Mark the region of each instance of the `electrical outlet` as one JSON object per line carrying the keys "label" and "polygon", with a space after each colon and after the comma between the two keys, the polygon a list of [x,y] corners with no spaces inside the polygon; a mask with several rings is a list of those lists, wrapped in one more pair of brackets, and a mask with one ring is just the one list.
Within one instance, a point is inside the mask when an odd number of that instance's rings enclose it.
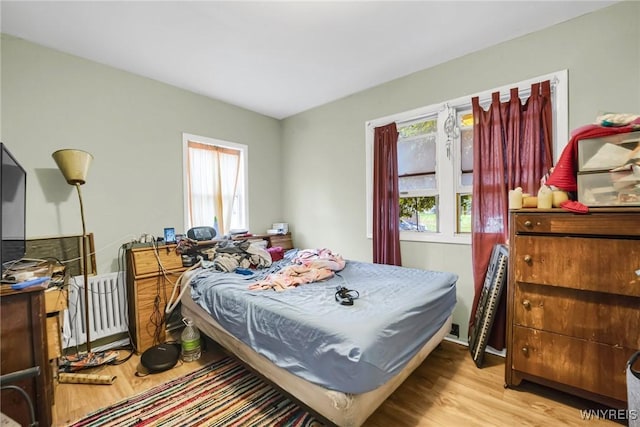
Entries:
{"label": "electrical outlet", "polygon": [[453,323],[451,328],[450,335],[452,335],[459,339],[460,336],[459,325],[454,323]]}

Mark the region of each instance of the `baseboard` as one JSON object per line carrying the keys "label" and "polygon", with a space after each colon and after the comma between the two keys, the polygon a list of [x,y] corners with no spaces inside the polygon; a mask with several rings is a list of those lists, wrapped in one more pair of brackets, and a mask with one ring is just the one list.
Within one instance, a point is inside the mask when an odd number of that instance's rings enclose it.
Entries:
{"label": "baseboard", "polygon": [[[486,346],[485,352],[501,357],[506,357],[506,349],[500,350],[502,351],[497,350],[490,346]],[[468,347],[468,343],[464,341],[453,337],[447,336],[443,339],[466,347]]]}
{"label": "baseboard", "polygon": [[447,336],[443,339],[466,347],[468,347],[468,343],[464,341],[454,337],[450,336]]}
{"label": "baseboard", "polygon": [[122,348],[127,346],[131,343],[127,337],[126,339],[122,339],[117,341],[112,342],[102,345],[98,345],[94,347],[92,345],[92,351],[104,351],[114,349]]}

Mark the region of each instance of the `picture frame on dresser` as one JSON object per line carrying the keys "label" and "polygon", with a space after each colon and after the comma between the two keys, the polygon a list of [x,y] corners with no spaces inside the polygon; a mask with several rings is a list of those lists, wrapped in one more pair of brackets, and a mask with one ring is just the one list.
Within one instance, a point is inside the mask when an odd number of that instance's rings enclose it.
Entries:
{"label": "picture frame on dresser", "polygon": [[504,288],[507,281],[508,261],[509,250],[507,245],[503,244],[498,244],[493,247],[483,286],[476,311],[473,324],[469,334],[469,350],[473,360],[478,368],[482,367],[484,355],[493,324],[497,308],[502,297]]}

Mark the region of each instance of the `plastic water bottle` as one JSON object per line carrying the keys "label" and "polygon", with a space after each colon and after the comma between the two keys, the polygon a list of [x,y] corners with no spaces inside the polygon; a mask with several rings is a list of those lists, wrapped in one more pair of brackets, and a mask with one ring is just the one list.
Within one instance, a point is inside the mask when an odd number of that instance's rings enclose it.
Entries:
{"label": "plastic water bottle", "polygon": [[219,239],[221,237],[220,235],[218,223],[217,216],[214,216],[214,220],[213,227],[215,231],[215,235],[214,237]]}
{"label": "plastic water bottle", "polygon": [[181,357],[184,362],[190,362],[200,359],[201,353],[200,334],[198,329],[193,324],[192,318],[184,318],[183,322],[186,326],[181,335]]}

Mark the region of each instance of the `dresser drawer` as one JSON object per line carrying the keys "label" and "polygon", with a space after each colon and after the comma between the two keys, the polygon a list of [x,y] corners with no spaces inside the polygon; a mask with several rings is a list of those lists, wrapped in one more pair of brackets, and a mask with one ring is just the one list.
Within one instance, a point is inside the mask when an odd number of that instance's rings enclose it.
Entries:
{"label": "dresser drawer", "polygon": [[158,259],[165,270],[183,269],[181,256],[175,251],[175,246],[162,246],[157,249],[157,256],[154,248],[135,249],[130,252],[133,259],[132,265],[134,269],[134,276],[139,276],[149,274],[158,274],[161,270]]}
{"label": "dresser drawer", "polygon": [[68,292],[66,288],[49,288],[44,292],[45,298],[45,305],[46,313],[52,313],[62,311],[66,309],[68,304]]}
{"label": "dresser drawer", "polygon": [[640,296],[640,240],[570,237],[516,235],[513,242],[516,249],[513,256],[514,277],[517,282],[534,283],[633,296]]}
{"label": "dresser drawer", "polygon": [[533,213],[528,214],[524,213],[516,215],[512,226],[517,234],[524,233],[543,233],[585,235],[624,236],[640,236],[640,213],[633,213],[612,213],[605,215],[567,215],[566,213],[546,214],[542,215]]}
{"label": "dresser drawer", "polygon": [[47,355],[49,360],[61,357],[61,331],[62,327],[61,322],[61,316],[58,312],[58,314],[46,317],[47,348]]}
{"label": "dresser drawer", "polygon": [[518,326],[514,326],[512,357],[512,368],[519,371],[622,401],[627,401],[626,377],[625,372],[627,361],[636,350],[596,343],[566,336]]}
{"label": "dresser drawer", "polygon": [[[169,273],[165,276],[158,276],[139,279],[129,285],[129,323],[137,352],[143,352],[150,347],[165,341],[167,324],[163,323],[167,300],[173,292],[173,284],[178,280],[179,273]],[[180,291],[179,287],[176,292]]]}
{"label": "dresser drawer", "polygon": [[292,239],[290,234],[285,235],[273,235],[269,237],[269,241],[270,247],[281,247],[285,250],[293,249]]}
{"label": "dresser drawer", "polygon": [[640,333],[630,334],[628,329],[630,325],[640,325],[640,298],[583,291],[553,286],[543,286],[524,283],[517,283],[515,288],[514,305],[514,324],[610,345],[632,348],[640,348]]}

